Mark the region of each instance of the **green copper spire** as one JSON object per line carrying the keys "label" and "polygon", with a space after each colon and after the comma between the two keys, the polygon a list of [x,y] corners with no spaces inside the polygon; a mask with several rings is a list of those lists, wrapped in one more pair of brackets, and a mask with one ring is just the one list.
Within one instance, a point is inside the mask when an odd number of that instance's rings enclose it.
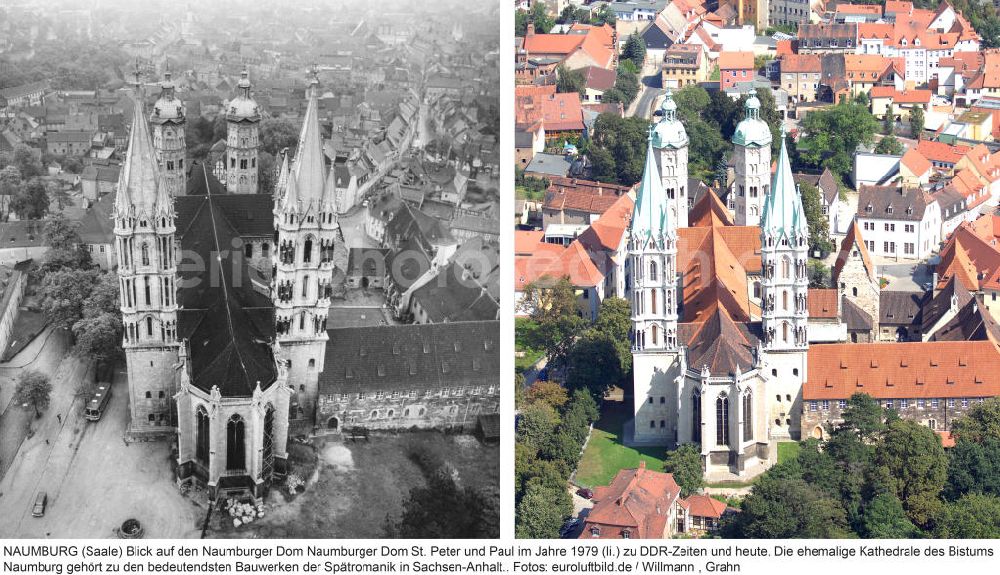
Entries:
{"label": "green copper spire", "polygon": [[760,226],[763,233],[775,236],[798,237],[808,237],[808,226],[801,200],[792,173],[787,151],[784,126],[782,126],[782,144],[776,170],[772,180],[771,190],[765,199]]}
{"label": "green copper spire", "polygon": [[665,232],[668,226],[666,195],[662,186],[660,175],[655,162],[653,150],[653,131],[655,127],[651,126],[650,135],[648,140],[646,160],[643,175],[637,195],[635,211],[630,228],[633,237],[646,236],[657,236]]}

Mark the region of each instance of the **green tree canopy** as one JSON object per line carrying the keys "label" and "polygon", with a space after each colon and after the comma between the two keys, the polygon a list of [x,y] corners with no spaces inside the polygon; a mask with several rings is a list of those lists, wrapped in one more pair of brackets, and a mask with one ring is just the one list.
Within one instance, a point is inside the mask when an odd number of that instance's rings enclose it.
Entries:
{"label": "green tree canopy", "polygon": [[692,443],[686,443],[671,451],[667,451],[664,463],[664,472],[673,474],[674,479],[681,489],[681,496],[685,498],[699,491],[704,485],[704,474],[702,466],[702,459],[699,446]]}
{"label": "green tree canopy", "polygon": [[643,172],[649,132],[649,122],[643,118],[635,117],[624,118],[612,113],[601,113],[595,121],[589,154],[593,164],[593,175],[598,181],[615,183],[631,186],[640,180]]}
{"label": "green tree canopy", "polygon": [[1000,497],[993,495],[968,494],[958,500],[945,506],[936,520],[934,536],[940,538],[969,539],[995,539],[1000,538]]}
{"label": "green tree canopy", "polygon": [[582,96],[585,90],[585,77],[582,69],[569,69],[563,64],[559,64],[556,69],[557,83],[557,92],[562,93],[576,93]]}
{"label": "green tree canopy", "polygon": [[537,324],[537,328],[531,333],[532,341],[524,342],[533,349],[544,350],[551,366],[556,367],[562,366],[573,344],[574,338],[583,328],[586,322],[580,315],[577,303],[577,295],[568,278],[555,279],[548,277],[544,277],[525,286],[521,309],[528,312],[532,320]]}
{"label": "green tree canopy", "polygon": [[891,494],[884,493],[875,497],[865,508],[863,521],[865,537],[876,539],[904,539],[914,537],[920,532],[907,517],[902,505],[898,498]]}
{"label": "green tree canopy", "polygon": [[987,398],[981,403],[976,403],[961,417],[955,419],[952,423],[952,432],[960,441],[983,442],[989,439],[1000,439],[1000,398]]}
{"label": "green tree canopy", "polygon": [[876,464],[887,472],[888,486],[901,501],[911,521],[920,526],[929,526],[940,504],[939,497],[946,481],[948,461],[940,441],[936,434],[926,426],[911,421],[899,419],[889,423],[876,452]]}
{"label": "green tree canopy", "polygon": [[826,254],[833,250],[833,243],[829,237],[829,223],[827,217],[823,212],[823,204],[820,189],[808,182],[803,181],[799,185],[799,190],[809,229],[809,245],[810,251],[818,250]]}
{"label": "green tree canopy", "polygon": [[925,115],[923,109],[918,106],[915,106],[910,109],[909,119],[910,131],[912,137],[918,140],[922,138],[923,132],[925,125]]}
{"label": "green tree canopy", "polygon": [[882,138],[875,147],[875,153],[882,154],[902,156],[905,152],[905,148],[894,135],[890,134]]}
{"label": "green tree canopy", "polygon": [[17,195],[10,199],[10,210],[21,219],[28,220],[35,220],[42,219],[49,211],[50,200],[48,190],[44,182],[39,178],[35,177],[28,181],[26,185],[20,188]]}
{"label": "green tree canopy", "polygon": [[645,40],[634,31],[627,39],[621,55],[622,59],[631,61],[635,66],[637,70],[642,70],[646,55],[647,50]]}
{"label": "green tree canopy", "polygon": [[870,146],[873,142],[875,132],[878,126],[877,121],[867,108],[854,102],[843,102],[826,109],[809,112],[800,123],[802,135],[797,145],[799,160],[816,168],[828,168],[843,180],[853,167],[855,151],[860,144]]}

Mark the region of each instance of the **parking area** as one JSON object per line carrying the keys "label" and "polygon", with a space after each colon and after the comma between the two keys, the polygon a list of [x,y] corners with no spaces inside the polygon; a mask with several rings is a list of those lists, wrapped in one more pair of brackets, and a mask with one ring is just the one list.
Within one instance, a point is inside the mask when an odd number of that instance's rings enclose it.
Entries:
{"label": "parking area", "polygon": [[934,267],[924,262],[917,262],[902,263],[886,260],[880,262],[876,260],[875,264],[879,275],[887,279],[888,283],[883,289],[887,291],[921,292],[930,290]]}

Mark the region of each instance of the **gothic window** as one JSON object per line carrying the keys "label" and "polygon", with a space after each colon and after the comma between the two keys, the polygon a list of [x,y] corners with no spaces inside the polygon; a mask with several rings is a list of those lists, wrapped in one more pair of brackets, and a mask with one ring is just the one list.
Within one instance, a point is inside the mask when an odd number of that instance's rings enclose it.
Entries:
{"label": "gothic window", "polygon": [[245,159],[241,159],[240,162],[240,169],[245,169],[248,167],[247,160]]}
{"label": "gothic window", "polygon": [[142,265],[147,266],[149,265],[149,247],[147,243],[143,243],[141,249],[141,253]]}
{"label": "gothic window", "polygon": [[151,305],[151,293],[150,280],[149,276],[144,276],[144,280],[145,300],[146,305]]}
{"label": "gothic window", "polygon": [[657,266],[655,261],[651,261],[653,262],[650,262],[650,281],[657,281]]}
{"label": "gothic window", "polygon": [[246,466],[245,443],[245,423],[240,415],[234,414],[229,420],[227,424],[227,449],[226,470],[239,471],[245,470]]}
{"label": "gothic window", "polygon": [[746,441],[753,439],[753,411],[752,392],[748,389],[743,398],[743,440]]}
{"label": "gothic window", "polygon": [[147,316],[146,320],[147,326],[147,335],[150,337],[154,336],[153,335],[153,320],[151,316]]}
{"label": "gothic window", "polygon": [[758,210],[757,206],[753,205],[751,205],[749,209],[749,214],[752,216],[757,216],[758,214]]}
{"label": "gothic window", "polygon": [[268,482],[272,480],[274,453],[274,415],[275,411],[272,405],[268,404],[266,408],[264,423],[262,464],[261,473],[261,479]]}
{"label": "gothic window", "polygon": [[652,343],[654,346],[658,344],[658,326],[654,325],[651,328],[652,339]]}
{"label": "gothic window", "polygon": [[657,290],[654,289],[650,291],[651,301],[651,311],[655,314],[658,308],[657,303]]}
{"label": "gothic window", "polygon": [[304,275],[304,280],[302,286],[302,297],[307,297],[308,295],[309,276],[307,274],[305,277]]}
{"label": "gothic window", "polygon": [[716,399],[716,443],[721,446],[728,445],[729,441],[729,401],[727,396],[723,393]]}
{"label": "gothic window", "polygon": [[196,428],[197,432],[196,439],[196,460],[207,466],[209,463],[209,418],[206,409],[202,406],[198,406],[196,413]]}
{"label": "gothic window", "polygon": [[250,258],[254,257],[253,256],[253,244],[249,243],[247,243],[244,247],[245,257]]}
{"label": "gothic window", "polygon": [[782,259],[782,277],[786,279],[790,277],[790,261],[787,257]]}
{"label": "gothic window", "polygon": [[782,333],[783,341],[788,344],[788,323],[783,321],[782,326]]}
{"label": "gothic window", "polygon": [[310,263],[313,249],[313,243],[311,239],[306,239],[304,243],[303,260],[304,263]]}
{"label": "gothic window", "polygon": [[691,441],[697,443],[701,443],[701,395],[696,389],[691,396]]}
{"label": "gothic window", "polygon": [[782,300],[783,310],[787,311],[788,309],[788,292],[783,290],[782,295]]}

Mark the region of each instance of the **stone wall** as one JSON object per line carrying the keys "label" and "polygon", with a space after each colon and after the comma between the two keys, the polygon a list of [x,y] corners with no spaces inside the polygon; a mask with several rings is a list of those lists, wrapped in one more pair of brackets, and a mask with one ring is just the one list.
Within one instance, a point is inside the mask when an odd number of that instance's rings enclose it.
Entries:
{"label": "stone wall", "polygon": [[498,387],[482,385],[426,390],[374,390],[360,394],[326,394],[319,397],[318,427],[330,431],[340,431],[345,428],[362,428],[372,430],[441,429],[473,429],[479,415],[497,413],[499,409],[499,398]]}

